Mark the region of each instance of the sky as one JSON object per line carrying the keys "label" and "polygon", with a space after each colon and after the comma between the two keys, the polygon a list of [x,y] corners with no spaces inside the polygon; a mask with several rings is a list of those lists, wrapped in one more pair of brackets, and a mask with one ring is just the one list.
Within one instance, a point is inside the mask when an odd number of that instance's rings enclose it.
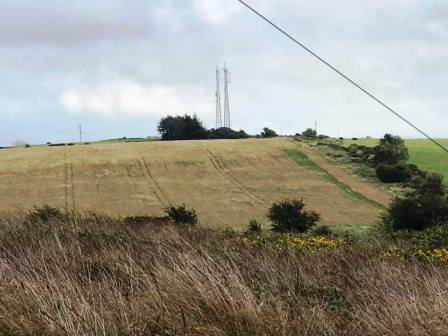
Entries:
{"label": "sky", "polygon": [[[300,132],[317,122],[319,133],[335,136],[353,137],[380,136],[388,132],[407,137],[419,137],[418,133],[329,70],[234,0],[0,0],[0,146],[8,146],[19,140],[30,143],[74,141],[78,138],[78,125],[82,124],[86,140],[157,135],[157,124],[161,117],[168,115],[196,114],[209,129],[215,126],[215,67],[227,63],[231,76],[230,96],[232,128],[254,134],[267,126],[285,134]],[[448,137],[448,84],[448,2],[444,0],[300,0],[246,0],[308,46],[433,136]]]}

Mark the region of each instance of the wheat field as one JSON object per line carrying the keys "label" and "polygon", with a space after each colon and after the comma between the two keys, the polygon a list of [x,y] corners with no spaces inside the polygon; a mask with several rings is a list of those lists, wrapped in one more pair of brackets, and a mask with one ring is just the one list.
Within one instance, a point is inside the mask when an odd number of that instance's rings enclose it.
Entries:
{"label": "wheat field", "polygon": [[260,139],[241,140],[162,142],[99,144],[52,147],[39,146],[28,148],[14,148],[0,151],[0,211],[26,210],[38,205],[46,204],[64,209],[82,211],[94,211],[114,216],[141,215],[161,215],[166,207],[183,203],[197,210],[201,224],[213,227],[242,229],[253,217],[266,224],[266,212],[273,201],[292,198],[303,198],[309,209],[317,211],[322,215],[322,223],[333,225],[353,225],[374,223],[382,211],[365,200],[356,199],[336,185],[322,178],[319,173],[300,166],[285,154],[285,150],[298,150],[298,145],[287,139],[264,140]]}

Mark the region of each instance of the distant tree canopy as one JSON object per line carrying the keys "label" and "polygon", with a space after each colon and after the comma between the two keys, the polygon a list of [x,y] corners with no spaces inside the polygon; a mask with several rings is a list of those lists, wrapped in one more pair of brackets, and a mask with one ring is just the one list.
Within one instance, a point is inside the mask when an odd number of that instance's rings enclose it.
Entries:
{"label": "distant tree canopy", "polygon": [[208,130],[204,127],[203,123],[198,119],[196,115],[192,117],[188,115],[182,116],[168,116],[161,119],[158,126],[158,130],[163,140],[190,140],[213,139],[242,139],[251,137],[243,130],[235,131],[226,127]]}
{"label": "distant tree canopy", "polygon": [[316,130],[311,129],[313,128],[310,128],[306,129],[303,133],[302,131],[302,136],[306,137],[307,138],[315,138],[317,137],[317,133]]}
{"label": "distant tree canopy", "polygon": [[208,133],[202,123],[197,117],[196,114],[192,117],[188,115],[182,116],[175,116],[177,117],[169,116],[161,119],[158,126],[158,130],[162,137],[162,140],[191,140],[208,139]]}
{"label": "distant tree canopy", "polygon": [[222,128],[215,129],[211,129],[209,132],[209,138],[212,139],[242,139],[249,138],[249,136],[244,130],[236,131],[226,127],[222,127]]}
{"label": "distant tree canopy", "polygon": [[271,138],[279,136],[277,134],[274,130],[273,130],[269,128],[265,127],[264,129],[263,127],[263,132],[261,132],[261,136],[264,138]]}
{"label": "distant tree canopy", "polygon": [[390,134],[385,134],[383,138],[380,140],[380,144],[374,148],[375,160],[377,164],[383,163],[390,164],[395,164],[401,161],[407,161],[409,158],[408,150],[403,140],[398,136],[394,136]]}

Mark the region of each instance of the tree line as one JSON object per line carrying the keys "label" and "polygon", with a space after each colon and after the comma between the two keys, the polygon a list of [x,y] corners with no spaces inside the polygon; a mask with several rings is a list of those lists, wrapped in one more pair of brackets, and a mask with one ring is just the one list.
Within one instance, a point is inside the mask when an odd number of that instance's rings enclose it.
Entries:
{"label": "tree line", "polygon": [[230,128],[224,127],[216,129],[207,129],[199,118],[195,115],[191,116],[187,114],[183,116],[168,116],[161,119],[158,125],[158,132],[161,134],[162,140],[193,140],[216,139],[243,139],[253,137],[271,138],[279,135],[273,130],[266,127],[263,130],[259,135],[253,136],[249,135],[243,130],[236,131]]}

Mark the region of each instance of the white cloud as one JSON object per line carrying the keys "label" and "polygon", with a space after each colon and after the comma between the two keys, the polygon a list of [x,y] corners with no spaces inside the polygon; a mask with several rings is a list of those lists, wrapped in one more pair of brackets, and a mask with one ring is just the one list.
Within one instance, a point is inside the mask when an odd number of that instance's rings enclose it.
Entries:
{"label": "white cloud", "polygon": [[60,97],[60,102],[67,111],[74,113],[94,113],[113,118],[122,117],[160,117],[169,114],[199,113],[203,114],[212,113],[212,107],[208,103],[212,101],[202,89],[190,87],[175,87],[163,85],[152,85],[146,86],[132,81],[124,80],[119,81],[107,82],[92,85],[84,84],[77,87],[66,90]]}
{"label": "white cloud", "polygon": [[232,16],[241,10],[241,6],[236,1],[232,2],[228,0],[194,0],[193,4],[195,8],[205,20],[214,25],[218,25],[222,24],[228,20]]}

